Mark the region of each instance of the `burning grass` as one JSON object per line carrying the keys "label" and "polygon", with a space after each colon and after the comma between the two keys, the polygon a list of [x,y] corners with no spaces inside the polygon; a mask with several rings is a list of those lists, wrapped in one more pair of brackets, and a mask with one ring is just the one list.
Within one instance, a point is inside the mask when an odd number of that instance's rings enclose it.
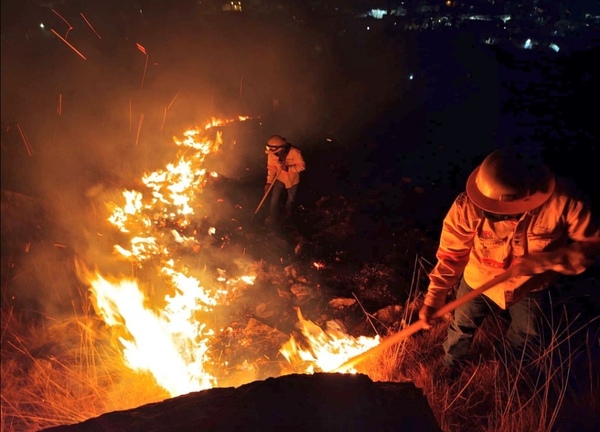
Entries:
{"label": "burning grass", "polygon": [[[363,362],[357,369],[375,381],[397,382],[412,381],[423,390],[443,431],[483,430],[488,431],[538,431],[575,430],[569,424],[578,424],[582,430],[598,421],[598,370],[589,351],[597,341],[597,335],[590,334],[590,327],[564,326],[553,334],[552,348],[539,353],[526,367],[518,359],[502,353],[501,322],[487,322],[476,343],[482,359],[467,366],[460,375],[451,379],[440,374],[440,347],[448,322],[443,322],[429,331],[420,333]],[[110,339],[100,321],[89,313],[58,320],[42,317],[33,321],[22,312],[5,307],[2,317],[2,432],[37,430],[56,425],[75,423],[108,412],[127,409],[168,398],[168,393],[159,387],[149,374],[134,372],[123,364],[116,349],[106,342]],[[583,386],[581,372],[588,374]]]}
{"label": "burning grass", "polygon": [[33,321],[21,311],[3,307],[2,314],[2,360],[1,364],[2,384],[2,431],[28,431],[37,430],[54,425],[76,423],[103,413],[135,407],[139,405],[162,400],[168,397],[166,391],[160,388],[149,374],[137,373],[126,367],[121,360],[116,348],[107,344],[108,337],[99,320],[89,314],[78,315],[60,320],[54,320],[47,317],[38,317]]}

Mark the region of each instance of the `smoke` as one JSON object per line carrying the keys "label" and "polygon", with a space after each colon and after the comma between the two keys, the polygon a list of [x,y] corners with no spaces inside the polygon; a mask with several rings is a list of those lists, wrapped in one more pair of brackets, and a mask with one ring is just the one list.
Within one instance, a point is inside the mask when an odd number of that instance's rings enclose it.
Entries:
{"label": "smoke", "polygon": [[[76,256],[100,266],[108,265],[113,257],[105,252],[119,239],[107,222],[108,205],[119,200],[122,189],[139,190],[141,175],[170,163],[178,150],[172,139],[209,119],[249,116],[250,120],[220,128],[224,139],[220,151],[206,160],[207,168],[220,174],[203,192],[204,212],[211,216],[201,224],[244,225],[240,213],[249,218],[261,198],[266,172],[265,140],[271,135],[280,133],[310,156],[322,146],[326,136],[352,137],[360,132],[360,126],[378,115],[398,92],[402,78],[394,75],[406,68],[397,61],[392,47],[375,57],[369,55],[375,40],[352,41],[338,28],[306,29],[289,20],[231,15],[200,15],[197,10],[175,11],[141,10],[122,2],[82,5],[65,1],[51,9],[18,2],[4,2],[3,7],[2,92],[2,188],[39,200],[45,213],[41,238],[66,246],[60,249],[55,266],[68,273]],[[18,285],[14,290],[41,305],[71,308],[69,298],[81,288],[76,280],[37,270],[44,254],[19,254],[19,265],[26,273],[30,267],[38,282]],[[351,46],[364,55],[360,62],[348,60],[359,56],[345,50]],[[219,240],[209,238],[218,257]],[[25,213],[15,217],[27,218],[32,215]],[[43,286],[51,280],[52,289]]]}

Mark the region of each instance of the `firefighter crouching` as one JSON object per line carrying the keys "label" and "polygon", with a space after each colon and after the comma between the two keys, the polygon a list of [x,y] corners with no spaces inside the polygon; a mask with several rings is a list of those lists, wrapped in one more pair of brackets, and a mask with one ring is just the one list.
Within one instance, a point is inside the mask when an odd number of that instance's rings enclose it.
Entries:
{"label": "firefighter crouching", "polygon": [[526,156],[512,147],[493,151],[472,173],[467,181],[466,190],[457,197],[444,219],[439,246],[436,254],[437,262],[429,276],[430,282],[419,316],[430,326],[434,312],[445,304],[448,290],[460,281],[457,298],[478,287],[515,265],[516,275],[456,309],[444,343],[445,354],[443,364],[450,370],[456,370],[468,357],[474,334],[488,314],[505,310],[510,320],[506,336],[510,348],[526,361],[531,353],[525,347],[543,347],[550,306],[550,287],[560,274],[573,275],[581,273],[597,261],[599,255],[600,233],[598,221],[592,217],[590,208],[564,180],[557,179],[539,159]]}

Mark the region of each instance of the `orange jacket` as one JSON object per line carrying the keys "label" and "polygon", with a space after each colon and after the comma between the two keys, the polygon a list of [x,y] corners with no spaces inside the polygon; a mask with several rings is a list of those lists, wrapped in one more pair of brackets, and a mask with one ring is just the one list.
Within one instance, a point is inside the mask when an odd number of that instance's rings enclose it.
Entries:
{"label": "orange jacket", "polygon": [[[278,180],[284,183],[287,190],[300,182],[300,175],[299,173],[305,170],[305,162],[299,149],[293,146],[291,146],[285,158],[285,162],[288,167],[288,171],[282,171],[279,175]],[[267,156],[267,175],[266,184],[272,184],[281,166],[278,156],[276,154],[269,152]]]}
{"label": "orange jacket", "polygon": [[[522,215],[519,220],[491,221],[483,215],[482,211],[463,193],[458,196],[444,219],[440,242],[436,255],[438,261],[429,276],[430,282],[424,303],[437,309],[445,304],[448,290],[463,276],[469,286],[477,288],[517,263],[522,255],[555,250],[566,246],[573,241],[597,247],[600,241],[600,230],[596,221],[592,221],[590,210],[583,201],[571,195],[563,181],[558,181],[555,192],[545,204]],[[506,308],[516,303],[530,291],[536,291],[546,288],[559,275],[552,270],[532,276],[520,276],[508,279],[483,293],[502,308]]]}

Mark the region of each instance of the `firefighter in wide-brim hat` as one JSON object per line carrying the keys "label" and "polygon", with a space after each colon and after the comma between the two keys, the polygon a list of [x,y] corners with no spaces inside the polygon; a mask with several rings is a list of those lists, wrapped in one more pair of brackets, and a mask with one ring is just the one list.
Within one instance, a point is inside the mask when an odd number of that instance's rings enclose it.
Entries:
{"label": "firefighter in wide-brim hat", "polygon": [[549,289],[560,274],[573,275],[582,273],[598,259],[600,240],[599,222],[592,217],[590,206],[563,180],[558,180],[540,159],[527,155],[515,148],[506,148],[491,152],[468,178],[465,191],[458,196],[445,217],[437,253],[437,263],[429,275],[430,283],[419,316],[429,325],[434,313],[446,303],[448,291],[458,283],[457,298],[465,294],[515,266],[516,275],[455,310],[444,345],[445,352],[444,365],[453,367],[467,359],[475,332],[490,312],[506,310],[510,322],[506,336],[510,346],[522,354],[525,345],[534,346],[542,343],[544,315],[549,311]]}

